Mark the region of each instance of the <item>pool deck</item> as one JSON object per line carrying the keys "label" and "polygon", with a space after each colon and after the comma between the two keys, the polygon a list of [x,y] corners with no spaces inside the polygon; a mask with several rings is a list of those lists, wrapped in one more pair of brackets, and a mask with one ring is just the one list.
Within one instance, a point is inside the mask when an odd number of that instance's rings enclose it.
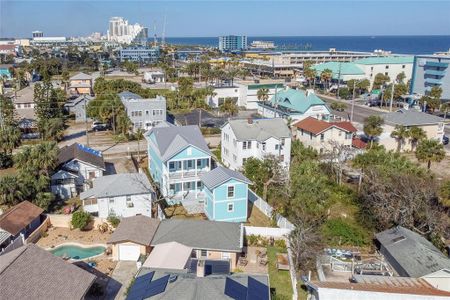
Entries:
{"label": "pool deck", "polygon": [[52,247],[45,249],[48,251],[56,250],[59,248],[66,246],[74,246],[87,249],[87,248],[102,247],[104,248],[103,252],[99,254],[80,259],[76,259],[70,258],[70,261],[79,261],[90,260],[97,257],[104,255],[104,251],[107,249],[107,245],[105,244],[95,244],[87,245],[79,243],[69,242],[68,243],[64,243],[52,248]]}

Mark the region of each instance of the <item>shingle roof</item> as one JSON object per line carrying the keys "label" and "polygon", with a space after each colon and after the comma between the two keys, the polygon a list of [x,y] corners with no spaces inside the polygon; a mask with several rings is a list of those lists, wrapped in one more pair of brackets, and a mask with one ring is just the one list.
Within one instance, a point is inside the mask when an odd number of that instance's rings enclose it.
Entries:
{"label": "shingle roof", "polygon": [[118,94],[121,99],[142,99],[142,97],[140,95],[133,93],[129,91],[124,91]]}
{"label": "shingle roof", "polygon": [[383,117],[385,122],[395,125],[411,126],[415,126],[435,124],[443,122],[442,118],[429,114],[422,112],[410,110],[401,109],[395,112],[386,113]]}
{"label": "shingle roof", "polygon": [[204,139],[198,126],[174,126],[172,127],[165,127],[153,128],[145,135],[148,137],[153,134],[156,142],[155,144],[150,138],[147,138],[152,146],[152,143],[164,162],[166,161],[187,147],[191,145],[199,149],[209,155],[212,155]]}
{"label": "shingle roof", "polygon": [[18,204],[0,216],[0,228],[8,232],[14,236],[21,232],[23,229],[44,212],[44,210],[28,201],[23,201]]}
{"label": "shingle roof", "polygon": [[91,80],[92,78],[92,76],[84,73],[82,72],[79,73],[69,78],[71,79],[68,80]]}
{"label": "shingle roof", "polygon": [[71,160],[76,159],[88,163],[101,169],[105,171],[105,165],[103,157],[101,152],[88,147],[77,143],[75,143],[69,146],[66,146],[60,149],[58,157],[58,164],[60,165],[65,163]]}
{"label": "shingle roof", "polygon": [[34,244],[28,244],[5,254],[1,256],[0,271],[0,294],[2,299],[83,299],[96,277],[92,274],[53,255],[49,252],[40,248]]}
{"label": "shingle roof", "polygon": [[406,272],[408,276],[418,278],[445,268],[450,269],[450,259],[443,254],[430,242],[423,237],[416,233],[403,227],[399,226],[376,234],[377,239],[390,255],[402,268]]}
{"label": "shingle roof", "polygon": [[290,89],[286,89],[288,90],[277,91],[276,95],[273,96],[270,101],[273,106],[278,105],[295,112],[305,113],[311,106],[326,105],[318,96],[313,93],[306,94],[304,91],[300,90]]}
{"label": "shingle roof", "polygon": [[414,60],[414,56],[381,56],[377,57],[371,57],[359,59],[354,61],[355,64],[371,65],[376,64],[412,64]]}
{"label": "shingle roof", "polygon": [[372,292],[400,294],[416,295],[439,296],[446,297],[450,296],[450,292],[445,291],[436,289],[432,287],[423,287],[401,286],[396,286],[376,284],[361,283],[339,282],[329,282],[331,281],[319,282],[315,281],[308,284],[320,290],[320,288],[329,289],[347,290]]}
{"label": "shingle roof", "polygon": [[141,215],[126,218],[122,218],[117,228],[113,233],[107,243],[116,243],[128,241],[143,245],[149,246],[151,242],[160,223],[159,219],[153,219],[149,217]]}
{"label": "shingle roof", "polygon": [[302,129],[315,135],[317,135],[329,129],[329,128],[336,127],[344,131],[349,132],[357,132],[357,129],[349,122],[329,122],[323,121],[312,117],[308,117],[295,123],[292,125],[300,129]]}
{"label": "shingle roof", "polygon": [[242,252],[242,247],[241,242],[242,238],[241,223],[223,222],[200,220],[178,219],[166,219],[161,222],[151,243],[153,245],[175,241],[182,244],[196,249],[213,250],[235,252]]}
{"label": "shingle roof", "polygon": [[235,179],[251,185],[251,181],[242,174],[242,173],[225,168],[219,165],[218,167],[208,172],[201,175],[200,178],[206,187],[211,190],[220,185],[226,182],[231,179]]}
{"label": "shingle roof", "polygon": [[98,198],[113,197],[132,195],[149,194],[153,192],[153,189],[147,177],[144,173],[122,173],[120,174],[109,175],[96,178],[93,182],[93,188],[81,193],[80,198],[81,200],[92,197]]}
{"label": "shingle roof", "polygon": [[[156,269],[148,268],[141,268],[138,277],[154,272],[152,279],[154,281],[169,274],[173,274],[177,275],[177,279],[173,282],[170,282],[162,293],[152,296],[151,299],[176,300],[182,299],[185,300],[204,300],[208,299],[221,300],[228,300],[233,298],[226,295],[225,292],[226,281],[230,279],[241,286],[246,289],[248,286],[249,277],[263,284],[266,288],[266,295],[261,295],[262,299],[268,299],[270,291],[268,276],[266,275],[250,275],[241,273],[237,273],[232,275],[212,275],[200,278],[193,274],[188,274],[173,270]],[[133,287],[131,287],[129,295],[133,296]],[[243,299],[250,299],[245,294]],[[127,300],[133,300],[130,296]]]}
{"label": "shingle roof", "polygon": [[273,137],[277,139],[286,138],[290,138],[291,134],[289,129],[286,123],[283,119],[279,118],[275,118],[271,119],[259,119],[253,120],[250,124],[248,120],[230,120],[229,123],[238,141],[256,140],[259,141],[266,141],[268,138]]}

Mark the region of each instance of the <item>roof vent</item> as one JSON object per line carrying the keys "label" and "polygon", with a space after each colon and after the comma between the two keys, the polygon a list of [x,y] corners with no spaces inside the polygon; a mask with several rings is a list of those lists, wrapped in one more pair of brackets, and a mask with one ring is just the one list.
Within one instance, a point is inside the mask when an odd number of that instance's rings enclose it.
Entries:
{"label": "roof vent", "polygon": [[400,236],[398,237],[397,237],[393,239],[392,240],[393,244],[394,243],[405,240],[406,238],[404,236]]}
{"label": "roof vent", "polygon": [[176,274],[171,274],[168,280],[169,283],[172,283],[176,281],[178,277]]}

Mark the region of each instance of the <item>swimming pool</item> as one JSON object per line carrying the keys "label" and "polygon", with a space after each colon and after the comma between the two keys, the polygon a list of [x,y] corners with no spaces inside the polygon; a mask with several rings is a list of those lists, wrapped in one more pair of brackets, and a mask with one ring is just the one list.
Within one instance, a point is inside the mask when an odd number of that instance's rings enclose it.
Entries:
{"label": "swimming pool", "polygon": [[105,250],[106,248],[103,246],[83,247],[75,245],[62,245],[50,250],[49,251],[56,256],[63,257],[70,257],[71,259],[78,260],[84,259],[102,254]]}

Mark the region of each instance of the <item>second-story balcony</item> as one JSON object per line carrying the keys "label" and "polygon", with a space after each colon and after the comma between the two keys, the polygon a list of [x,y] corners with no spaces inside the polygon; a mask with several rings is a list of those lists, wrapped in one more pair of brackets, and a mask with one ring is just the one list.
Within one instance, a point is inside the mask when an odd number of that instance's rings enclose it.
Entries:
{"label": "second-story balcony", "polygon": [[171,180],[184,179],[188,179],[195,178],[206,172],[210,171],[210,158],[203,158],[201,159],[182,160],[174,161],[170,161],[167,163],[169,179]]}

